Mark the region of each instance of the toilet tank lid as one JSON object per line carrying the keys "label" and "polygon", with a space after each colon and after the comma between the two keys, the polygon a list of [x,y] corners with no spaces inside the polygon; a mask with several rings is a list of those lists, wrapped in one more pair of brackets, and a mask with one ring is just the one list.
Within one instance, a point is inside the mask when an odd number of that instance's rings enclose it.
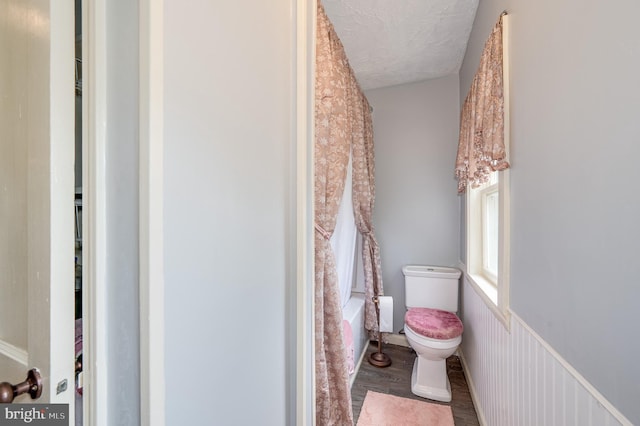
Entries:
{"label": "toilet tank lid", "polygon": [[407,276],[429,277],[448,278],[457,279],[461,276],[461,271],[455,268],[447,267],[436,266],[420,265],[405,265],[402,269],[404,275]]}

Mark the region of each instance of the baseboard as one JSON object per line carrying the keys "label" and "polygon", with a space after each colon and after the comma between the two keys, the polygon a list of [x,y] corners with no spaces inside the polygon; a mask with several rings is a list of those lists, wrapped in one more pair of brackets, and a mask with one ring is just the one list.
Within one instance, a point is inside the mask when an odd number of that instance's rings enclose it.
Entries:
{"label": "baseboard", "polygon": [[387,337],[387,343],[397,345],[399,346],[410,347],[405,335],[401,334],[388,334]]}
{"label": "baseboard", "polygon": [[487,424],[483,410],[482,412],[480,401],[476,392],[476,387],[474,383],[471,375],[468,369],[468,366],[461,348],[460,346],[457,351],[457,354],[460,360],[465,376],[472,400],[478,419],[480,426],[486,426]]}

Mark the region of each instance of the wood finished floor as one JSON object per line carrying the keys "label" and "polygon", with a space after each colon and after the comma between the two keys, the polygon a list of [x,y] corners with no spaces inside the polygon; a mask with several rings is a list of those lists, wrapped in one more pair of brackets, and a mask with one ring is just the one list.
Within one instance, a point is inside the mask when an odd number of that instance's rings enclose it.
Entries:
{"label": "wood finished floor", "polygon": [[414,395],[411,391],[411,376],[414,360],[416,356],[414,351],[408,347],[393,345],[384,345],[383,352],[390,356],[392,363],[388,368],[378,368],[371,365],[367,361],[369,354],[377,350],[377,345],[370,344],[352,387],[351,391],[354,419],[356,423],[364,400],[368,390],[402,397],[447,405],[451,406],[456,426],[480,426],[459,358],[455,356],[447,358],[447,370],[452,390],[452,403],[444,403],[428,400]]}

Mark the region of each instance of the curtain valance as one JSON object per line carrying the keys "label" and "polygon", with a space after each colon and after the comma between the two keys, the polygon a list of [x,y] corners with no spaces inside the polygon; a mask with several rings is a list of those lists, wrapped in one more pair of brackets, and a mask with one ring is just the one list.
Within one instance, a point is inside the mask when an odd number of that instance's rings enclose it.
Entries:
{"label": "curtain valance", "polygon": [[458,193],[464,192],[468,184],[475,188],[487,182],[491,172],[505,169],[509,167],[506,157],[504,138],[503,62],[502,19],[499,19],[484,47],[478,70],[475,75],[471,87],[462,107],[460,122],[460,130],[458,150],[456,161],[455,173],[458,180]]}

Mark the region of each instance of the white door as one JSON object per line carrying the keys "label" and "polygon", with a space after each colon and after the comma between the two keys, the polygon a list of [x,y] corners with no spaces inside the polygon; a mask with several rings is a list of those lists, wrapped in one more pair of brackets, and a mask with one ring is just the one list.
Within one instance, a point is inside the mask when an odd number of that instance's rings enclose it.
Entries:
{"label": "white door", "polygon": [[[35,403],[68,403],[71,420],[74,412],[74,179],[74,16],[73,0],[0,0],[0,382],[18,383],[26,380],[28,369],[39,368],[44,384],[42,395]],[[13,402],[33,402],[28,395],[21,395]]]}

